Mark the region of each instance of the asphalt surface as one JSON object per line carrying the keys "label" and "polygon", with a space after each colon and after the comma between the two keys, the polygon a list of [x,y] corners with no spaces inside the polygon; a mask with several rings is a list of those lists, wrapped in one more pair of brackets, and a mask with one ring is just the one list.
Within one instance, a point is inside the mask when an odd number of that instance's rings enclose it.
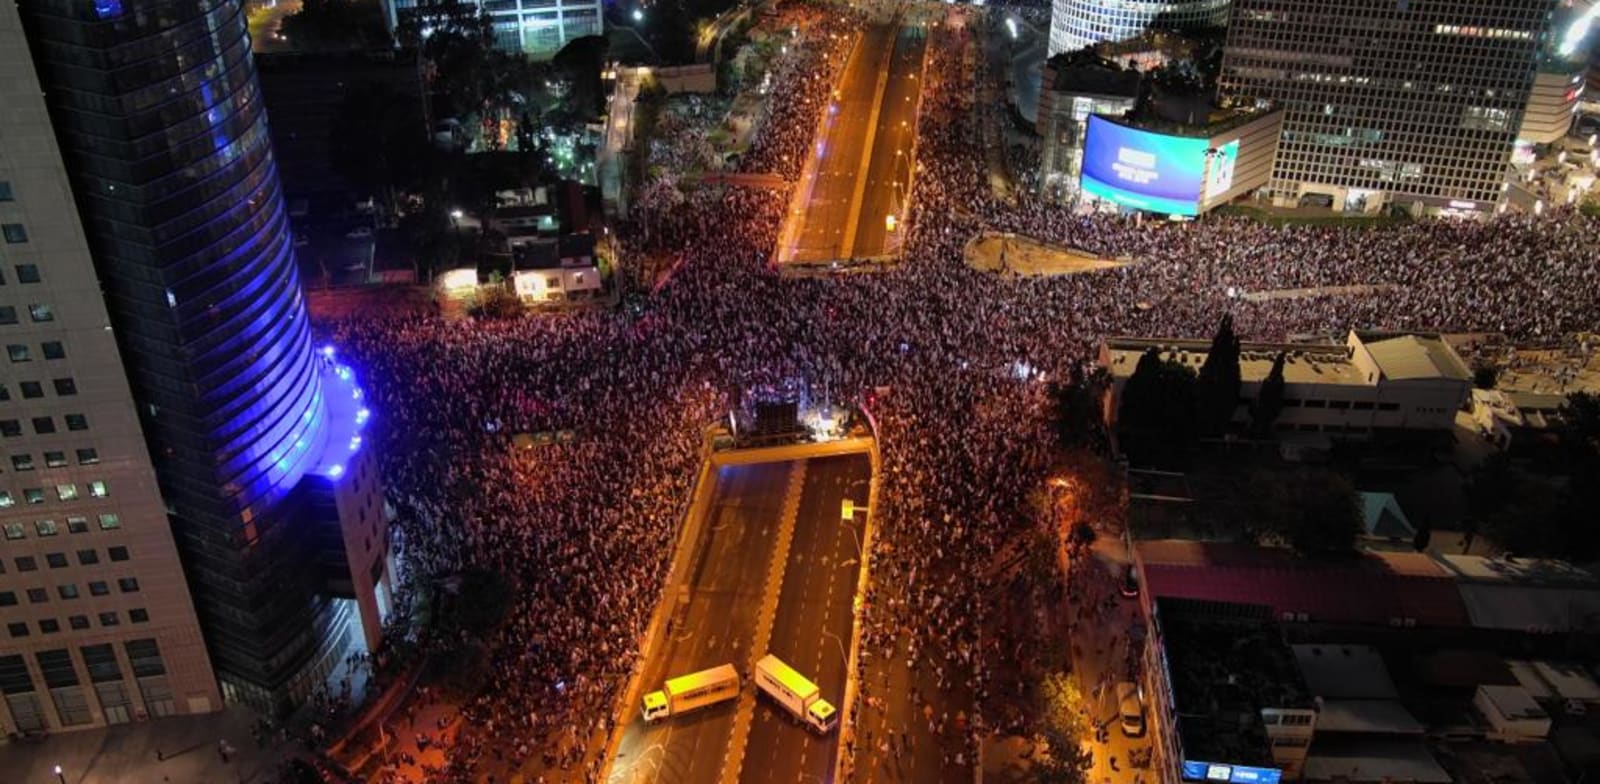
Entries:
{"label": "asphalt surface", "polygon": [[851,255],[857,257],[894,256],[898,247],[897,235],[888,231],[886,217],[892,214],[903,223],[906,211],[904,201],[909,191],[920,79],[926,43],[926,28],[920,25],[903,25],[897,32],[889,73],[881,105],[877,131],[873,138],[873,148]]}
{"label": "asphalt surface", "polygon": [[[860,568],[859,551],[866,514],[858,513],[852,523],[840,518],[841,502],[847,498],[864,507],[867,503],[871,471],[870,460],[865,453],[813,459],[808,464],[768,650],[817,684],[822,697],[842,711],[847,674],[847,658],[854,620],[851,603]],[[838,729],[824,737],[795,722],[775,702],[759,698],[741,769],[741,780],[750,784],[831,781],[839,736]]]}
{"label": "asphalt surface", "polygon": [[791,261],[814,262],[844,258],[848,255],[846,229],[870,125],[872,107],[876,98],[878,78],[883,64],[883,54],[892,41],[894,28],[886,23],[868,26],[846,64],[813,153],[819,156],[808,199],[805,203]]}
{"label": "asphalt surface", "polygon": [[[707,524],[700,538],[690,585],[688,610],[682,622],[671,627],[662,646],[645,666],[644,691],[656,691],[666,679],[730,662],[746,670],[765,579],[775,544],[784,496],[794,462],[722,467],[718,472]],[[625,729],[613,768],[611,782],[657,782],[679,784],[714,784],[720,775],[738,701],[732,700],[649,725],[636,710]]]}

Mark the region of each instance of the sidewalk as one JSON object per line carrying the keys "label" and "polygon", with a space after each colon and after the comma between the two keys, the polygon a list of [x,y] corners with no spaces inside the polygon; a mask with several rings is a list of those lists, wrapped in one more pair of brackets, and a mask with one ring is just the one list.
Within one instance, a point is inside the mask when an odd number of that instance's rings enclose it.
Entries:
{"label": "sidewalk", "polygon": [[[60,765],[66,784],[241,784],[275,782],[280,765],[305,753],[297,742],[257,744],[249,732],[259,716],[245,707],[231,707],[219,713],[180,716],[117,726],[109,729],[55,734],[40,743],[15,743],[0,747],[0,782],[55,782],[54,766]],[[229,760],[224,762],[217,748],[222,739],[234,748]]]}

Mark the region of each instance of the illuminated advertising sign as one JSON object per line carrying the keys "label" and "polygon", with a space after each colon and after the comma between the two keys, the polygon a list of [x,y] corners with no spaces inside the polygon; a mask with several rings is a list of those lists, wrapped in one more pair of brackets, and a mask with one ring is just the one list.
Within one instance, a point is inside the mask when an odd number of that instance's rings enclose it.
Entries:
{"label": "illuminated advertising sign", "polygon": [[1229,784],[1280,784],[1282,772],[1278,769],[1241,766],[1199,761],[1184,760],[1182,769],[1184,780],[1189,781],[1223,782]]}
{"label": "illuminated advertising sign", "polygon": [[1207,151],[1205,199],[1212,199],[1220,196],[1232,188],[1239,149],[1239,140],[1235,139],[1218,148]]}
{"label": "illuminated advertising sign", "polygon": [[[1080,186],[1084,192],[1131,208],[1187,216],[1196,215],[1206,181],[1207,139],[1174,136],[1125,127],[1092,114],[1089,119],[1084,148]],[[1226,181],[1231,186],[1233,166],[1226,166]]]}

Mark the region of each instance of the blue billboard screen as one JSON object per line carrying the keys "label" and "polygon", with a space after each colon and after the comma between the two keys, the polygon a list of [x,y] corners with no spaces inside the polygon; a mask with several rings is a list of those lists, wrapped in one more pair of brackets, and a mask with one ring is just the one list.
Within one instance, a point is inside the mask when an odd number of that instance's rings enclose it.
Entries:
{"label": "blue billboard screen", "polygon": [[1188,216],[1196,215],[1206,180],[1207,139],[1174,136],[1126,127],[1091,114],[1085,140],[1080,186],[1084,192],[1131,208]]}
{"label": "blue billboard screen", "polygon": [[1222,782],[1228,784],[1281,784],[1281,771],[1277,769],[1242,766],[1190,760],[1183,760],[1182,777],[1187,781]]}

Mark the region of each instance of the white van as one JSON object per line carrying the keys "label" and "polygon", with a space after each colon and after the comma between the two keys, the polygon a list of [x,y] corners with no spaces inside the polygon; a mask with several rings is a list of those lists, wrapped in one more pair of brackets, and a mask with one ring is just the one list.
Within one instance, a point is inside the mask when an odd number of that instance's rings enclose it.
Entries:
{"label": "white van", "polygon": [[1117,694],[1121,727],[1123,734],[1129,738],[1135,738],[1143,736],[1145,729],[1143,710],[1136,685],[1132,682],[1124,681],[1117,684]]}

